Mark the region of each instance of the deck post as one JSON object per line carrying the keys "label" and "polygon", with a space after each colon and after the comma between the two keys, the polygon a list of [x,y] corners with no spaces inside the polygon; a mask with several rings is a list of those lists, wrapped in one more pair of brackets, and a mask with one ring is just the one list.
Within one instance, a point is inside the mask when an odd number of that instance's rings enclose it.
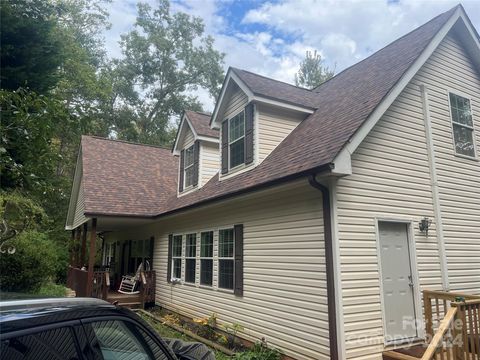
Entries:
{"label": "deck post", "polygon": [[80,267],[83,265],[80,263],[80,259],[79,256],[80,256],[79,252],[79,248],[81,233],[81,228],[79,227],[78,226],[75,230],[74,250],[74,263],[75,267]]}
{"label": "deck post", "polygon": [[92,220],[92,224],[90,234],[90,247],[88,267],[87,282],[87,296],[91,296],[93,285],[93,278],[94,268],[96,249],[96,238],[97,234],[96,232],[97,220],[98,219],[94,218]]}
{"label": "deck post", "polygon": [[80,262],[80,267],[84,266],[85,264],[86,246],[87,236],[88,226],[88,222],[86,222],[85,224],[84,222],[82,237],[81,249]]}

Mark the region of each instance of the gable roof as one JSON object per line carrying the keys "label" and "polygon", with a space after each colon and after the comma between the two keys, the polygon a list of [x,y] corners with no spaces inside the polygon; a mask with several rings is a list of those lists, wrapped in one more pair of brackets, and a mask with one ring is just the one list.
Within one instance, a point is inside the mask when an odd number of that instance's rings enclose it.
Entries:
{"label": "gable roof", "polygon": [[193,111],[189,110],[185,110],[185,114],[190,121],[191,124],[195,133],[200,136],[205,136],[219,139],[219,132],[217,129],[213,129],[209,126],[211,115],[206,113]]}
{"label": "gable roof", "polygon": [[[250,170],[227,179],[219,180],[218,174],[196,191],[178,198],[176,194],[177,160],[160,160],[161,157],[175,158],[162,150],[152,150],[152,159],[143,163],[145,167],[158,166],[161,161],[162,176],[147,169],[140,169],[138,155],[134,156],[138,170],[145,175],[155,177],[142,183],[142,191],[147,192],[147,184],[154,189],[145,203],[124,203],[132,195],[122,194],[120,204],[125,204],[125,213],[141,216],[162,215],[224,198],[316,172],[332,170],[335,159],[369,120],[375,112],[379,111],[387,98],[401,89],[401,83],[417,64],[435,47],[435,39],[446,34],[460,17],[464,16],[469,21],[460,5],[433,19],[356,64],[338,74],[314,90],[303,89],[242,70],[232,68],[228,70],[253,94],[281,101],[297,101],[303,106],[313,107],[315,111],[297,126],[271,153],[262,163]],[[94,206],[86,201],[85,213],[91,215],[112,214],[112,208],[119,214],[122,210],[121,205],[103,210],[100,205]],[[115,186],[116,176],[122,176],[122,171],[115,170],[115,175],[107,173],[107,179],[97,179],[104,182],[103,187]],[[110,192],[106,201],[117,202],[113,194],[123,192],[106,188]],[[135,188],[124,186],[124,192],[134,192]],[[91,186],[95,186],[95,181],[90,180]],[[152,160],[154,156],[158,156],[156,162]],[[117,162],[120,167],[127,166]],[[102,161],[97,154],[97,161]],[[165,166],[172,166],[170,171]]]}
{"label": "gable roof", "polygon": [[172,193],[176,193],[177,181],[178,157],[172,155],[169,149],[106,139],[90,136],[83,136],[81,145],[85,209],[85,213],[99,213],[109,215],[118,215],[146,217],[155,215]]}

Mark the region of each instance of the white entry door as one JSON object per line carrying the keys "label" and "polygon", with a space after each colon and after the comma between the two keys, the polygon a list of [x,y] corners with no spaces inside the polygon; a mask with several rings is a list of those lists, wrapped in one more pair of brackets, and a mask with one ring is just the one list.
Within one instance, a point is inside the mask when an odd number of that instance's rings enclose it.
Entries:
{"label": "white entry door", "polygon": [[412,338],[418,336],[416,327],[414,326],[416,317],[415,313],[414,290],[409,247],[408,231],[408,227],[406,223],[386,222],[379,222],[379,242],[380,248],[384,311],[385,325],[385,334],[387,341],[397,341],[404,339]]}

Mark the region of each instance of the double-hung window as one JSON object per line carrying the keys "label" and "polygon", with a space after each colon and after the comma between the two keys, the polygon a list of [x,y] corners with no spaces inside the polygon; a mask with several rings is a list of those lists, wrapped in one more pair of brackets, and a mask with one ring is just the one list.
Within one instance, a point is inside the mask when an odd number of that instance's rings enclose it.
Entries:
{"label": "double-hung window", "polygon": [[244,163],[245,163],[245,112],[243,111],[227,121],[229,121],[229,168],[233,168]]}
{"label": "double-hung window", "polygon": [[174,235],[173,237],[172,250],[172,278],[180,279],[181,277],[182,259],[182,235]]}
{"label": "double-hung window", "polygon": [[196,273],[196,233],[186,234],[186,256],[185,261],[185,282],[191,283],[195,283]]}
{"label": "double-hung window", "polygon": [[213,231],[209,231],[207,232],[202,232],[201,235],[200,261],[200,284],[203,285],[212,286],[213,282]]}
{"label": "double-hung window", "polygon": [[219,288],[228,289],[233,289],[234,283],[234,229],[223,229],[219,231],[219,245],[218,264],[218,284]]}
{"label": "double-hung window", "polygon": [[474,142],[475,140],[471,104],[469,99],[453,93],[449,93],[452,122],[454,143],[456,155],[457,154],[475,158],[475,149]]}
{"label": "double-hung window", "polygon": [[191,146],[185,150],[184,159],[184,188],[187,188],[194,185],[194,177],[195,173],[194,168],[194,158],[195,146],[193,145]]}

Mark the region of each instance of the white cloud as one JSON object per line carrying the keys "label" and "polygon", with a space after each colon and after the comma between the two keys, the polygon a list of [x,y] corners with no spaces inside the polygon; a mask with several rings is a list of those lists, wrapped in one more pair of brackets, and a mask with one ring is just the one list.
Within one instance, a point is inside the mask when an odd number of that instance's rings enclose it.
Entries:
{"label": "white cloud", "polygon": [[[231,0],[183,0],[171,2],[172,11],[181,11],[200,17],[204,20],[206,33],[214,37],[216,48],[225,53],[225,71],[228,66],[234,66],[275,78],[283,81],[292,82],[296,71],[307,50],[317,49],[329,67],[333,67],[335,63],[337,72],[355,63],[396,39],[457,4],[459,0],[442,0],[434,1],[402,0],[396,1],[378,0],[284,0],[266,3],[255,1],[247,4],[250,9],[239,23],[233,22],[228,11]],[[120,52],[118,42],[121,33],[128,31],[134,23],[136,14],[136,2],[132,0],[114,0],[110,7],[112,29],[105,33],[108,53],[112,56],[119,56]],[[466,0],[463,4],[475,27],[480,29],[480,0]],[[206,109],[212,111],[214,103],[206,91],[200,90],[194,92],[204,104]],[[154,7],[155,0],[149,0]]]}

